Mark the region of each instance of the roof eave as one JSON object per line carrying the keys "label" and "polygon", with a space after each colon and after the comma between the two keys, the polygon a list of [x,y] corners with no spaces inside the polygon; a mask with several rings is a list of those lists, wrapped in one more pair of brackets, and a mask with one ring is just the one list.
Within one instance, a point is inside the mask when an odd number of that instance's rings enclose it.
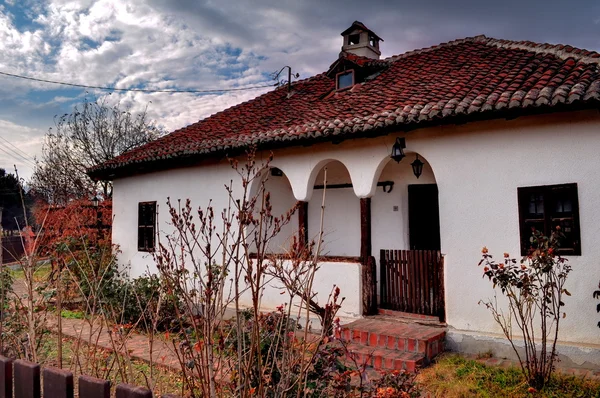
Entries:
{"label": "roof eave", "polygon": [[[487,120],[502,119],[512,120],[518,117],[592,109],[600,109],[600,101],[594,99],[586,101],[579,101],[569,104],[543,105],[535,107],[519,108],[507,108],[500,110],[492,110],[468,114],[461,113],[448,116],[442,116],[420,121],[414,121],[354,132],[337,134],[324,134],[320,137],[298,137],[292,136],[287,140],[274,140],[264,141],[257,145],[257,150],[273,150],[297,146],[308,146],[319,143],[328,142],[338,143],[349,139],[366,138],[373,138],[395,133],[405,133],[421,129],[443,125],[457,125]],[[244,154],[253,145],[249,144],[242,144],[224,149],[189,154],[184,156],[171,157],[167,159],[153,159],[141,162],[136,162],[88,171],[88,175],[95,180],[113,180],[125,177],[176,168],[196,166],[205,161],[213,161]]]}

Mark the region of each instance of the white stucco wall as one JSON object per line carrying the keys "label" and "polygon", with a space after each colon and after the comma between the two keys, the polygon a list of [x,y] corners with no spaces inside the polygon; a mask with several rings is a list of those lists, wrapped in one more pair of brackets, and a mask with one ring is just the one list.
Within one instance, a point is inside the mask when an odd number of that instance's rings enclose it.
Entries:
{"label": "white stucco wall", "polygon": [[[348,321],[361,315],[362,297],[355,292],[361,292],[361,283],[359,278],[361,265],[358,263],[347,263],[326,261],[318,263],[319,268],[316,273],[313,282],[313,291],[319,293],[317,297],[318,302],[324,306],[330,294],[336,285],[340,290],[340,298],[344,299],[343,304],[337,315],[347,322]],[[282,304],[287,304],[290,300],[289,295],[282,293],[286,291],[281,284],[275,278],[267,278],[265,281],[265,287],[261,299],[261,305],[266,309],[273,309]],[[245,294],[243,302],[249,305],[251,302],[249,294]],[[291,261],[284,261],[284,267],[291,267]],[[295,298],[294,303],[299,305],[299,300]]]}
{"label": "white stucco wall", "polygon": [[[323,255],[336,256],[351,256],[355,257],[360,255],[360,202],[352,188],[330,188],[323,191],[322,189],[314,190],[313,195],[309,201],[308,210],[308,227],[309,239],[317,240],[320,232],[321,214],[324,213],[323,226],[324,240],[321,251]],[[327,178],[326,182],[328,186],[351,183],[350,176],[345,166],[340,161],[332,161],[323,166],[316,178],[315,185],[319,186],[324,185],[324,170],[327,169]],[[325,194],[325,211],[322,213],[323,194]]]}
{"label": "white stucco wall", "polygon": [[[477,302],[492,295],[491,284],[481,278],[482,270],[477,267],[482,245],[498,256],[505,252],[519,255],[519,238],[517,188],[523,186],[569,183],[578,183],[582,255],[568,257],[574,268],[566,287],[574,294],[565,300],[567,316],[562,322],[562,341],[600,344],[600,334],[596,324],[598,320],[591,294],[600,279],[600,246],[596,242],[600,233],[600,212],[596,205],[600,192],[600,159],[597,154],[600,149],[600,114],[594,110],[574,113],[527,117],[424,129],[377,138],[349,140],[337,145],[325,144],[276,150],[272,165],[281,169],[289,180],[295,200],[309,200],[309,232],[314,226],[313,203],[320,194],[313,187],[322,168],[333,160],[340,161],[348,172],[354,188],[340,191],[353,191],[355,198],[372,197],[373,231],[373,255],[381,248],[407,248],[407,225],[406,184],[437,181],[439,191],[441,246],[445,257],[446,321],[456,329],[497,333],[498,329],[487,310]],[[202,204],[213,198],[216,207],[225,200],[224,183],[234,177],[226,162],[190,168],[159,172],[115,181],[113,239],[123,249],[122,260],[131,262],[135,274],[141,273],[150,262],[144,255],[136,252],[137,201],[157,200],[162,206],[166,198],[191,198],[195,203]],[[352,204],[351,196],[345,196],[328,205],[326,211],[334,214],[332,228],[350,232],[348,244],[338,239],[327,246],[353,254],[354,241],[359,242],[359,206]],[[347,266],[337,264],[324,279],[328,288],[319,294],[329,294],[331,284],[343,279],[348,281],[348,286],[360,286],[360,273],[356,264]],[[391,147],[397,136],[406,136],[408,157],[395,170],[386,168]],[[413,158],[411,152],[419,153],[431,168],[417,182],[408,167]],[[393,179],[396,183],[392,194],[383,194],[376,181]],[[360,313],[358,300],[344,309],[348,314]],[[344,211],[337,211],[336,203],[345,203]],[[397,215],[391,209],[396,203],[400,207]]]}
{"label": "white stucco wall", "polygon": [[[408,185],[415,184],[436,184],[432,169],[425,159],[421,159],[425,162],[422,175],[417,179],[414,175],[410,164],[416,156],[412,153],[407,153],[407,157],[399,164],[390,159],[383,170],[379,178],[379,182],[388,181],[394,182],[392,191],[388,193],[383,192],[383,187],[378,187],[371,203],[372,229],[373,255],[378,259],[380,249],[409,249]],[[398,206],[398,210],[394,211],[394,206]]]}
{"label": "white stucco wall", "polygon": [[[272,214],[281,219],[285,219],[284,215],[296,205],[296,201],[287,177],[285,175],[281,176],[269,176],[265,182],[265,190],[271,193]],[[281,231],[270,240],[268,250],[273,253],[285,253],[290,246],[292,236],[298,232],[298,219],[297,215],[292,215],[291,220],[281,227]],[[260,206],[256,209],[259,210]]]}

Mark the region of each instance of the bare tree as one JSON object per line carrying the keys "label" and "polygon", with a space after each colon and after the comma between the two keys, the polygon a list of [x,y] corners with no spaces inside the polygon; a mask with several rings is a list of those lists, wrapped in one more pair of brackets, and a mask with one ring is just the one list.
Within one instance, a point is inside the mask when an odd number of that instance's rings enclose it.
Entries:
{"label": "bare tree", "polygon": [[[109,105],[107,97],[91,100],[86,97],[82,103],[75,106],[72,112],[55,118],[55,131],[51,128],[46,135],[41,159],[36,164],[36,168],[32,177],[32,187],[38,192],[54,203],[63,204],[72,198],[88,198],[96,194],[96,183],[85,173],[88,168],[112,159],[120,154],[158,138],[162,131],[147,116],[147,108],[139,114],[132,114],[130,107],[121,104]],[[100,184],[100,192],[104,198],[110,198],[112,194],[112,182],[103,180]]]}

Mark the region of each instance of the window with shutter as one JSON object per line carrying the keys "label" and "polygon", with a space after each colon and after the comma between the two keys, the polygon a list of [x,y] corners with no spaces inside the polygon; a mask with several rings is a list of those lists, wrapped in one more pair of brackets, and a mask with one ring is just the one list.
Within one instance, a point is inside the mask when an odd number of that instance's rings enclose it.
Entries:
{"label": "window with shutter", "polygon": [[138,205],[138,251],[151,252],[155,250],[155,235],[156,213],[156,202],[140,202]]}
{"label": "window with shutter", "polygon": [[534,229],[549,237],[558,229],[561,233],[558,250],[560,254],[573,255],[581,255],[578,196],[576,183],[567,184],[529,187],[518,188],[518,199],[520,222],[521,250],[522,255],[526,255],[531,245],[530,240]]}

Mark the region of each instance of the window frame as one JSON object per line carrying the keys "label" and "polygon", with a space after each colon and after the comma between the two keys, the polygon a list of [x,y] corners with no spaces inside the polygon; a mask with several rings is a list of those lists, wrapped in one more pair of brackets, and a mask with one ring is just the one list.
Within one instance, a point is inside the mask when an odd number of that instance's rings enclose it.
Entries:
{"label": "window frame", "polygon": [[[157,203],[156,201],[147,201],[143,202],[138,202],[137,244],[138,252],[154,252],[156,243]],[[151,206],[150,213],[152,218],[148,223],[146,220],[142,220],[143,214],[143,206]],[[143,244],[139,244],[142,239]]]}
{"label": "window frame", "polygon": [[[579,207],[578,190],[577,183],[560,184],[520,187],[517,188],[517,200],[519,215],[519,228],[521,255],[527,256],[529,248],[529,240],[532,223],[544,223],[544,230],[542,231],[545,236],[550,236],[554,229],[556,221],[566,220],[570,220],[572,224],[572,237],[574,245],[571,247],[562,247],[558,248],[557,252],[562,255],[568,255],[581,256],[581,233]],[[553,209],[552,205],[556,204],[557,191],[567,192],[568,197],[571,201],[571,217],[556,217],[557,212]],[[541,218],[534,218],[528,217],[528,212],[531,194],[541,195],[543,199],[543,212]]]}
{"label": "window frame", "polygon": [[[335,78],[336,84],[336,91],[341,91],[346,90],[351,88],[355,85],[356,81],[355,69],[350,69],[348,70],[342,71],[337,73]],[[346,87],[340,88],[339,85],[339,78],[341,75],[345,75],[347,74],[351,74],[352,80],[352,81],[351,85]]]}

